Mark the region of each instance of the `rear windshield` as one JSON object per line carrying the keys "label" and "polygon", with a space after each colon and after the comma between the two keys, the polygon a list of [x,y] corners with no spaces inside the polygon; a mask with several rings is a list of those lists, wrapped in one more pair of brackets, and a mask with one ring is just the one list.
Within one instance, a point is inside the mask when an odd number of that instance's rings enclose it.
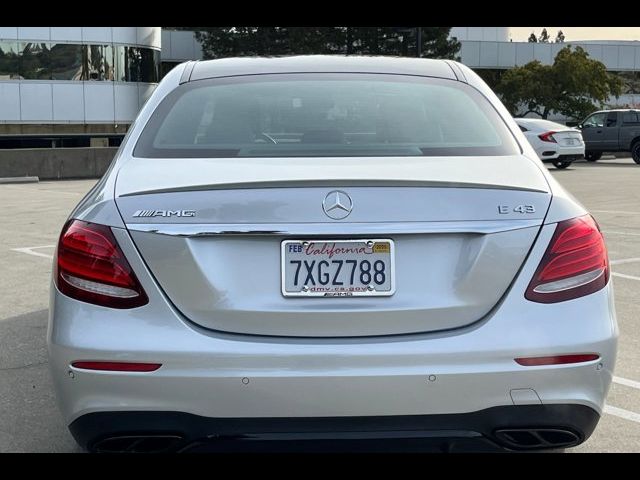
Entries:
{"label": "rear windshield", "polygon": [[163,158],[353,156],[487,156],[518,154],[519,149],[511,133],[487,99],[470,86],[456,81],[423,77],[383,74],[276,74],[233,77],[195,81],[179,86],[162,101],[145,127],[134,150],[134,156]]}

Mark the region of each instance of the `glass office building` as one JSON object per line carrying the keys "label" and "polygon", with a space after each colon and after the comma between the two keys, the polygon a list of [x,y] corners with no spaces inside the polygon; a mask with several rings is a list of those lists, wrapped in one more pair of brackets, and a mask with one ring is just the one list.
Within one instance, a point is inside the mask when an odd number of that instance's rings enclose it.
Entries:
{"label": "glass office building", "polygon": [[[65,135],[123,135],[163,75],[180,62],[202,58],[202,50],[192,31],[163,29],[159,27],[0,27],[0,148],[14,148],[18,146],[66,146],[74,146],[72,140],[61,138]],[[604,41],[568,41],[564,44],[511,42],[509,27],[453,27],[450,34],[461,41],[460,60],[478,72],[490,83],[498,79],[503,72],[513,67],[536,59],[550,65],[559,50],[569,44],[585,48],[592,58],[602,61],[610,72],[620,75],[625,83],[624,96],[610,100],[613,106],[640,106],[640,42]]]}
{"label": "glass office building", "polygon": [[0,27],[0,148],[15,146],[18,140],[27,146],[45,136],[45,146],[52,139],[63,143],[75,135],[122,135],[131,123],[142,105],[150,95],[160,79],[161,52],[161,27]]}

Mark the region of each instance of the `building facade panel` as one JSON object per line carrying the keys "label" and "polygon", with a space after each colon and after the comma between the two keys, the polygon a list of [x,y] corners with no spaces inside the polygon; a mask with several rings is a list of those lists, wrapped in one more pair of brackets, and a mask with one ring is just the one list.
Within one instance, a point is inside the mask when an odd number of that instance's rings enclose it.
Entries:
{"label": "building facade panel", "polygon": [[635,51],[640,49],[637,49],[632,46],[624,45],[619,47],[619,68],[623,70],[633,70],[636,68],[635,61]]}
{"label": "building facade panel", "polygon": [[544,65],[549,65],[553,63],[552,51],[549,47],[550,44],[542,43],[533,43],[534,47],[534,60],[538,60]]}
{"label": "building facade panel", "polygon": [[138,45],[136,27],[112,27],[112,35],[113,43],[118,43],[130,45]]}
{"label": "building facade panel", "polygon": [[71,122],[84,123],[85,119],[84,114],[84,91],[83,84],[74,82],[60,82],[52,85],[53,101],[53,122]]}
{"label": "building facade panel", "polygon": [[516,59],[516,45],[512,42],[498,42],[498,67],[510,68],[515,65]]}
{"label": "building facade panel", "polygon": [[128,84],[120,83],[114,85],[114,90],[115,100],[114,104],[115,108],[114,115],[116,123],[131,123],[135,118],[139,110],[139,99],[138,84]]}
{"label": "building facade panel", "polygon": [[[108,44],[113,42],[112,31],[112,27],[82,27],[82,41],[86,43],[101,44]],[[128,27],[131,28],[136,28],[134,27]]]}
{"label": "building facade panel", "polygon": [[451,27],[450,37],[455,37],[461,41],[465,41],[469,40],[476,41],[490,41],[509,42],[509,27]]}
{"label": "building facade panel", "polygon": [[20,121],[20,88],[19,83],[15,82],[0,81],[0,122],[16,122]]}
{"label": "building facade panel", "polygon": [[470,67],[476,67],[480,66],[480,42],[474,41],[466,41],[461,43],[460,54],[464,64]]}
{"label": "building facade panel", "polygon": [[84,114],[86,123],[115,123],[114,100],[114,85],[110,82],[84,82]]}
{"label": "building facade panel", "polygon": [[173,31],[164,30],[164,28],[161,32],[161,46],[162,44],[161,57],[163,61],[173,58],[172,53],[171,39]]}
{"label": "building facade panel", "polygon": [[479,65],[485,65],[490,68],[497,67],[498,65],[498,42],[484,41],[479,43]]}
{"label": "building facade panel", "polygon": [[40,122],[51,122],[53,119],[53,110],[52,85],[49,83],[42,83],[38,82],[26,83],[22,82],[20,86],[21,121]]}
{"label": "building facade panel", "polygon": [[602,61],[608,69],[614,70],[618,70],[620,68],[619,63],[619,52],[620,46],[616,45],[602,45]]}
{"label": "building facade panel", "polygon": [[82,42],[82,27],[50,27],[50,35],[51,41],[76,42]]}
{"label": "building facade panel", "polygon": [[14,40],[18,38],[18,27],[0,27],[0,39],[3,39]]}
{"label": "building facade panel", "polygon": [[170,43],[170,51],[165,53],[163,44],[163,48],[162,57],[163,61],[181,61],[197,59],[201,58],[201,50],[196,57],[196,50],[195,46],[197,42],[195,39],[194,32],[190,31],[169,31]]}
{"label": "building facade panel", "polygon": [[38,40],[47,41],[51,40],[50,33],[50,27],[18,27],[18,39]]}
{"label": "building facade panel", "polygon": [[516,45],[516,66],[520,66],[524,65],[528,63],[534,59],[534,43],[528,43],[518,42]]}

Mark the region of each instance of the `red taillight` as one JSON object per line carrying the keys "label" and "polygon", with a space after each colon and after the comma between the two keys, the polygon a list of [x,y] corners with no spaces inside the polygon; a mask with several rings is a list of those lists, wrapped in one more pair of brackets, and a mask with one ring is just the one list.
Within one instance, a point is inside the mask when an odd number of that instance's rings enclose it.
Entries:
{"label": "red taillight", "polygon": [[543,141],[548,142],[557,143],[557,142],[553,136],[553,134],[558,133],[554,131],[548,131],[537,136]]}
{"label": "red taillight", "polygon": [[125,362],[86,361],[76,361],[71,364],[74,368],[90,370],[115,371],[134,372],[149,372],[157,370],[161,367],[161,364],[155,363]]}
{"label": "red taillight", "polygon": [[109,227],[71,219],[64,227],[58,244],[55,279],[58,289],[64,294],[75,299],[98,305],[115,308],[134,308],[148,303],[148,298],[126,259]]}
{"label": "red taillight", "polygon": [[566,355],[562,355],[539,357],[525,357],[513,359],[519,364],[523,366],[537,366],[552,365],[576,363],[582,363],[597,360],[600,358],[598,354],[570,354]]}
{"label": "red taillight", "polygon": [[603,237],[594,219],[589,215],[579,217],[558,223],[556,230],[535,274],[527,289],[525,296],[528,300],[543,303],[553,303],[577,298],[594,292],[603,288],[607,284],[609,277],[609,265],[607,252]]}

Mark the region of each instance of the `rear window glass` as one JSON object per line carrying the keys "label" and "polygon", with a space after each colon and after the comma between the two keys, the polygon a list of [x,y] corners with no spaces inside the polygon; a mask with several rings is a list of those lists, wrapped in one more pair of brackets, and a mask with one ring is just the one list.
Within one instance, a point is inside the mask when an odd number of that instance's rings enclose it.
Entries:
{"label": "rear window glass", "polygon": [[178,87],[161,102],[145,127],[134,150],[134,155],[139,157],[192,158],[223,157],[375,156],[470,156],[511,155],[519,153],[518,145],[502,120],[487,99],[470,86],[452,80],[396,75],[348,74],[279,74],[231,77],[190,82]]}

